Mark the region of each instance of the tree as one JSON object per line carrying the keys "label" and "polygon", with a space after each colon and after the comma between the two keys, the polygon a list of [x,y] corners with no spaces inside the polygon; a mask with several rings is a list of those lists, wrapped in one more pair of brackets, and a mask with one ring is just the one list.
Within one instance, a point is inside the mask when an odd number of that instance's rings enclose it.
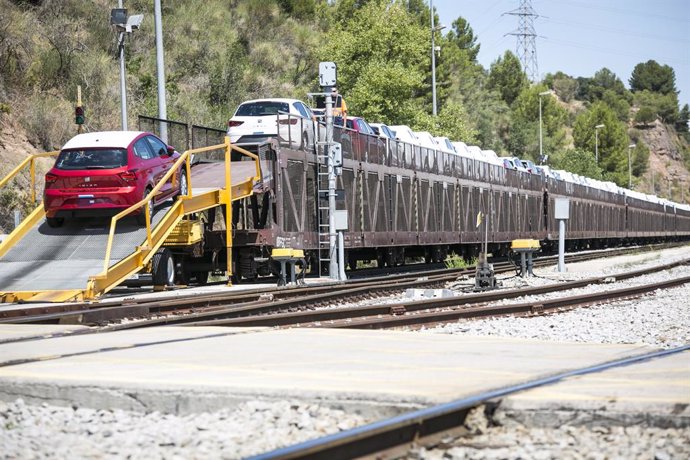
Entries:
{"label": "tree", "polygon": [[590,82],[588,90],[588,100],[592,101],[599,100],[603,98],[605,92],[609,90],[618,95],[626,98],[627,100],[632,101],[632,98],[621,80],[612,71],[607,68],[602,68],[596,72]]}
{"label": "tree", "polygon": [[471,125],[465,109],[460,103],[453,102],[449,102],[442,108],[437,117],[434,117],[425,112],[420,113],[413,126],[416,130],[427,131],[431,132],[435,136],[444,136],[455,141],[461,141],[469,144],[473,144],[477,143],[477,132]]}
{"label": "tree", "polygon": [[656,120],[656,113],[652,108],[648,106],[644,106],[639,109],[635,116],[634,120],[636,124],[641,124],[646,126],[647,125],[655,120]]}
{"label": "tree", "polygon": [[615,181],[620,186],[627,186],[627,149],[630,142],[626,132],[625,124],[619,121],[614,111],[603,102],[595,102],[588,111],[583,112],[576,118],[573,130],[573,135],[575,148],[594,153],[596,140],[595,131],[595,126],[603,124],[605,128],[599,129],[598,140],[599,167],[603,170],[604,179]]}
{"label": "tree", "polygon": [[649,156],[650,152],[646,144],[640,140],[638,140],[635,145],[635,147],[631,153],[631,165],[632,175],[638,177],[645,173],[648,167]]}
{"label": "tree", "polygon": [[634,98],[635,105],[642,107],[648,107],[652,109],[657,116],[661,118],[664,123],[674,123],[679,119],[678,102],[677,96],[675,93],[663,94],[654,92],[647,90],[643,90],[635,93]]}
{"label": "tree", "polygon": [[606,89],[601,96],[601,100],[608,105],[611,109],[615,111],[617,116],[620,121],[627,122],[630,117],[630,105],[625,98],[622,97],[612,90]]}
{"label": "tree", "polygon": [[424,98],[430,91],[426,83],[430,70],[430,57],[429,53],[430,31],[418,24],[416,18],[408,12],[403,2],[390,2],[382,0],[369,0],[363,7],[352,9],[352,16],[345,21],[337,23],[334,29],[330,31],[320,52],[321,60],[335,61],[338,66],[338,89],[346,95],[350,113],[366,116],[373,120],[397,124],[412,122],[420,111],[425,109]]}
{"label": "tree", "polygon": [[677,90],[675,84],[675,72],[670,66],[666,65],[662,66],[654,60],[650,60],[645,63],[640,63],[635,66],[629,81],[632,92],[646,90],[663,94],[677,94]]}
{"label": "tree", "polygon": [[567,119],[567,112],[557,101],[554,96],[539,96],[539,93],[546,91],[546,87],[542,85],[538,85],[531,87],[525,88],[515,100],[511,109],[511,116],[510,133],[508,143],[509,150],[517,156],[534,159],[538,159],[539,153],[539,100],[541,97],[542,107],[542,133],[543,153],[549,155],[561,150],[565,144],[565,127]]}
{"label": "tree", "polygon": [[526,75],[523,71],[519,60],[512,52],[506,51],[503,56],[494,61],[490,67],[489,76],[487,84],[489,88],[497,91],[505,102],[510,106],[517,97],[521,91],[530,84]]}
{"label": "tree", "polygon": [[480,49],[480,45],[477,41],[477,38],[474,34],[473,30],[467,21],[462,17],[458,17],[452,24],[452,29],[447,33],[447,40],[455,44],[459,48],[466,51],[470,61],[476,62],[478,53]]}
{"label": "tree", "polygon": [[560,169],[594,179],[602,179],[602,170],[597,164],[593,153],[582,149],[567,149],[552,156],[550,160],[551,164],[554,169]]}
{"label": "tree", "polygon": [[689,128],[688,124],[690,119],[690,107],[686,103],[681,110],[676,125],[676,130],[679,132],[688,132]]}

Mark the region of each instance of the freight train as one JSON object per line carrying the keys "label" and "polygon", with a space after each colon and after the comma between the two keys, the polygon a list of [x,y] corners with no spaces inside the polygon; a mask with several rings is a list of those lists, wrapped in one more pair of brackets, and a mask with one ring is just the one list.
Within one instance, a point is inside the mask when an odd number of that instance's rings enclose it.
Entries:
{"label": "freight train", "polygon": [[[566,226],[566,246],[568,250],[686,239],[690,237],[690,207],[598,182],[558,179],[545,175],[507,169],[497,162],[483,161],[475,156],[453,154],[354,131],[343,127],[334,127],[334,140],[342,145],[342,171],[337,180],[338,210],[347,210],[347,229],[344,233],[345,261],[352,270],[359,261],[377,261],[379,266],[396,266],[412,259],[441,262],[452,252],[468,259],[477,255],[484,237],[484,226],[477,226],[477,214],[484,213],[490,253],[506,256],[514,239],[538,239],[546,250],[552,249],[558,238],[558,224],[554,216],[555,198],[570,198],[570,216]],[[260,155],[262,176],[252,196],[235,203],[233,211],[233,260],[235,277],[249,279],[276,272],[276,264],[271,259],[271,249],[278,247],[302,248],[313,272],[319,265],[324,239],[319,230],[326,220],[326,197],[320,185],[323,158],[313,148],[295,149],[292,142],[283,142],[278,138],[239,139],[239,145]],[[179,258],[184,271],[200,273],[220,268],[215,261],[223,260],[224,243],[215,223],[223,209],[203,216],[206,225],[205,250]]]}

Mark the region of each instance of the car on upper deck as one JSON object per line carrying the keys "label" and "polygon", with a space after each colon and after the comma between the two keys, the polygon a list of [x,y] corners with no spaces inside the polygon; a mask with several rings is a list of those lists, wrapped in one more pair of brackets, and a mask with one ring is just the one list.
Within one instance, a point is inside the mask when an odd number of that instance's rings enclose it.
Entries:
{"label": "car on upper deck", "polygon": [[[61,227],[65,218],[103,216],[112,216],[140,201],[156,186],[179,158],[181,154],[152,133],[132,131],[115,131],[79,134],[68,141],[62,148],[53,166],[45,176],[44,205],[48,226]],[[151,215],[155,204],[178,194],[187,194],[188,179],[181,165],[179,170],[163,185],[158,194],[148,205]],[[136,214],[139,223],[145,223],[145,212],[143,207]]]}
{"label": "car on upper deck", "polygon": [[383,138],[391,139],[395,139],[395,133],[386,125],[382,123],[368,123],[373,130],[375,134]]}
{"label": "car on upper deck", "polygon": [[289,147],[307,150],[313,148],[315,136],[315,117],[310,108],[303,102],[296,99],[276,98],[248,100],[239,105],[234,114],[228,122],[228,128],[227,133],[230,138],[231,143],[246,142],[267,137],[277,137],[281,144],[287,143]]}

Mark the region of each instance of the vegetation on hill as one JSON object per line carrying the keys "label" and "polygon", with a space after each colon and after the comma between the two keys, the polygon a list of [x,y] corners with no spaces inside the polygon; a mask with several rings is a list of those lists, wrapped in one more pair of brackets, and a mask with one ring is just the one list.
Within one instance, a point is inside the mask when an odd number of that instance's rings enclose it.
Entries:
{"label": "vegetation on hill", "polygon": [[[634,142],[634,183],[645,173],[650,150],[645,146],[645,132],[661,122],[680,135],[674,146],[689,166],[688,106],[679,107],[673,68],[650,60],[637,65],[629,78],[630,91],[619,77],[604,67],[590,77],[573,77],[560,72],[546,75],[543,81],[530,85],[515,55],[508,50],[486,69],[476,60],[480,46],[470,24],[459,16],[445,32],[436,31],[436,67],[438,117],[432,117],[429,9],[426,0],[206,0],[202,2],[170,0],[163,3],[168,118],[221,127],[240,102],[249,98],[277,96],[306,99],[306,93],[317,90],[318,61],[331,59],[339,65],[339,89],[347,98],[351,112],[373,121],[402,124],[494,150],[501,154],[539,160],[539,99],[542,103],[543,150],[552,166],[627,185],[628,146]],[[16,117],[35,146],[47,150],[57,148],[74,133],[73,110],[77,86],[81,84],[86,110],[88,130],[120,129],[119,73],[116,57],[116,34],[109,24],[110,0],[0,0],[0,117]],[[157,104],[153,1],[126,0],[130,14],[144,13],[143,26],[128,37],[126,47],[129,124],[136,127],[136,114],[155,115]],[[599,163],[594,162],[594,125],[605,124],[599,132]],[[554,96],[538,95],[552,89]]]}

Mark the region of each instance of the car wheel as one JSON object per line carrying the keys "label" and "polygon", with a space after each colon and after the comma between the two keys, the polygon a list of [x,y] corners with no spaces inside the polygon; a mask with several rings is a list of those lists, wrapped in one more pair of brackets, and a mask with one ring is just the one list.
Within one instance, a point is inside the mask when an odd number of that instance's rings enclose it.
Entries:
{"label": "car wheel", "polygon": [[51,217],[47,217],[46,220],[49,227],[54,228],[58,228],[62,226],[64,222],[64,218]]}
{"label": "car wheel", "polygon": [[[137,223],[141,225],[146,225],[146,215],[145,210],[146,209],[142,208],[140,213],[136,217]],[[152,197],[146,205],[149,209],[149,215],[153,218],[154,206],[154,202]],[[149,187],[147,187],[144,193],[144,197],[150,193],[152,189]]]}
{"label": "car wheel", "polygon": [[152,260],[152,274],[153,284],[157,286],[171,286],[174,284],[175,274],[175,266],[173,256],[170,250],[166,248],[162,248],[155,253]]}
{"label": "car wheel", "polygon": [[183,172],[180,177],[180,182],[179,187],[178,196],[186,196],[188,193],[188,183],[187,176],[186,172]]}

